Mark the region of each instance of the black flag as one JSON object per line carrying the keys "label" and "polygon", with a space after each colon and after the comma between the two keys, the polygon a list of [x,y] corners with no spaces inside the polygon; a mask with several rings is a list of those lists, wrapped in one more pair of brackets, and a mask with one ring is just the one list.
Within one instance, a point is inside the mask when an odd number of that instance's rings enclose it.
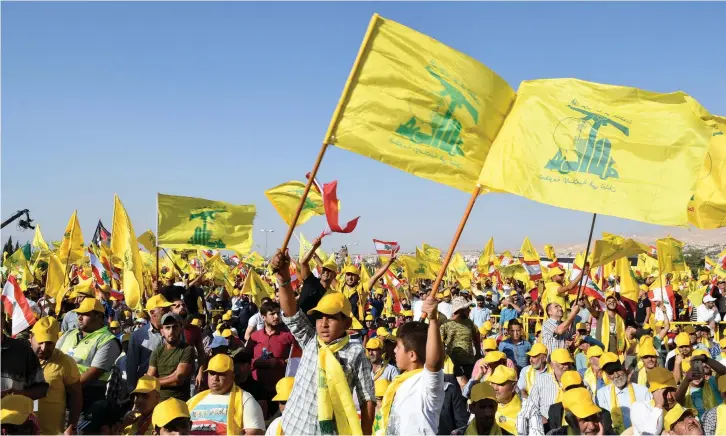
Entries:
{"label": "black flag", "polygon": [[92,240],[93,244],[99,246],[103,243],[105,245],[110,245],[111,238],[111,234],[103,225],[100,218]]}

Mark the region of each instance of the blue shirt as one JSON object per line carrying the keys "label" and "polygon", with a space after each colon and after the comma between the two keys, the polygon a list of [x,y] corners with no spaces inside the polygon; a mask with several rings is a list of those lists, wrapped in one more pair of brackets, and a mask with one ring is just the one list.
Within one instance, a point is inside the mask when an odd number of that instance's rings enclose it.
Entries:
{"label": "blue shirt", "polygon": [[491,310],[485,307],[480,309],[478,306],[471,309],[469,318],[473,321],[477,328],[480,328],[483,324],[485,322],[489,320],[491,316]]}
{"label": "blue shirt", "polygon": [[503,309],[500,313],[500,325],[503,325],[505,322],[518,318],[519,314],[515,309],[507,307]]}
{"label": "blue shirt", "polygon": [[384,301],[380,300],[371,299],[370,302],[371,309],[371,313],[374,319],[376,319],[381,316],[384,306]]}
{"label": "blue shirt", "polygon": [[520,369],[528,365],[529,365],[529,356],[526,354],[532,349],[532,344],[522,339],[518,344],[514,344],[510,339],[502,341],[499,345],[499,350],[505,354],[507,358],[513,361]]}

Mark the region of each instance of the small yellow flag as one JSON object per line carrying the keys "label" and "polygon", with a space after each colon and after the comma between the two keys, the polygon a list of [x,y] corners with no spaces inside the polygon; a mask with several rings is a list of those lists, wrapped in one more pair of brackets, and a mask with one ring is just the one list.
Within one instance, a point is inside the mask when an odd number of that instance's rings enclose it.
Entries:
{"label": "small yellow flag", "polygon": [[686,266],[683,254],[683,242],[670,237],[656,240],[656,246],[658,254],[658,266],[661,274],[684,271]]}
{"label": "small yellow flag", "polygon": [[262,268],[264,265],[264,258],[256,252],[252,252],[241,261],[244,263],[246,263],[256,268]]}
{"label": "small yellow flag", "polygon": [[452,258],[447,268],[447,272],[451,275],[451,277],[457,281],[466,289],[471,288],[471,280],[473,277],[472,273],[461,254],[457,252]]}
{"label": "small yellow flag", "polygon": [[635,256],[649,251],[649,246],[638,242],[632,239],[628,239],[615,235],[603,233],[603,240],[596,240],[593,251],[591,268],[595,268],[610,263],[620,258],[625,257]]}
{"label": "small yellow flag", "polygon": [[545,251],[545,255],[554,262],[558,261],[557,260],[555,250],[553,246],[548,244],[549,245],[545,245],[544,249]]}
{"label": "small yellow flag", "polygon": [[482,186],[515,194],[550,205],[625,218],[662,225],[685,225],[687,221],[687,204],[695,189],[696,182],[714,129],[702,120],[701,113],[705,112],[695,100],[683,93],[660,94],[629,87],[607,85],[572,79],[548,79],[521,82],[516,101],[494,143],[478,180]]}
{"label": "small yellow flag", "polygon": [[139,253],[138,244],[132,224],[123,205],[116,194],[114,197],[114,208],[111,247],[113,257],[118,260],[121,266],[121,282],[125,301],[129,308],[136,310],[142,308],[141,297],[143,290],[143,263]]}
{"label": "small yellow flag", "polygon": [[712,229],[726,226],[726,117],[716,117],[706,122],[715,126],[704,163],[696,183],[696,190],[688,206],[688,212],[689,222],[700,229]]}
{"label": "small yellow flag", "polygon": [[540,262],[540,257],[538,253],[526,235],[525,238],[520,249],[521,254],[525,261],[533,261]]}
{"label": "small yellow flag", "polygon": [[50,297],[58,299],[58,296],[63,294],[65,287],[65,270],[57,255],[53,253],[49,253],[48,258],[48,265],[46,287],[45,293]]}
{"label": "small yellow flag", "polygon": [[417,247],[416,256],[419,258],[438,263],[441,257],[441,250],[424,243],[421,248],[421,251]]}
{"label": "small yellow flag", "polygon": [[64,232],[64,235],[58,250],[59,259],[66,264],[74,264],[81,261],[85,258],[85,254],[83,246],[83,238],[79,221],[78,222],[77,211],[74,211],[70,219]]}
{"label": "small yellow flag", "polygon": [[256,209],[254,205],[233,205],[229,203],[198,198],[158,194],[158,246],[176,249],[191,249],[204,248],[232,250],[241,254],[248,253],[253,243],[252,230]]}
{"label": "small yellow flag", "polygon": [[489,271],[490,264],[495,263],[495,259],[494,258],[495,254],[494,249],[494,240],[491,236],[483,251],[478,261],[477,269],[482,273],[488,273]]}
{"label": "small yellow flag", "polygon": [[372,19],[326,136],[325,142],[382,162],[412,174],[468,192],[472,191],[490,147],[515,97],[514,91],[504,80],[478,61],[427,36],[376,14]]}
{"label": "small yellow flag", "polygon": [[250,270],[245,280],[241,294],[252,296],[255,303],[259,308],[262,299],[264,297],[274,298],[274,291],[271,286],[264,281],[254,270]]}
{"label": "small yellow flag", "polygon": [[50,251],[48,246],[41,233],[40,225],[36,225],[34,236],[33,240],[31,245],[35,248],[42,251]]}
{"label": "small yellow flag", "polygon": [[[285,222],[290,226],[305,188],[305,183],[298,181],[290,181],[265,191],[265,195],[275,208]],[[310,189],[305,201],[299,217],[295,226],[301,225],[313,216],[325,214],[322,195],[315,189]]]}
{"label": "small yellow flag", "polygon": [[156,253],[157,248],[156,247],[156,237],[153,232],[149,229],[138,237],[137,241],[150,253]]}

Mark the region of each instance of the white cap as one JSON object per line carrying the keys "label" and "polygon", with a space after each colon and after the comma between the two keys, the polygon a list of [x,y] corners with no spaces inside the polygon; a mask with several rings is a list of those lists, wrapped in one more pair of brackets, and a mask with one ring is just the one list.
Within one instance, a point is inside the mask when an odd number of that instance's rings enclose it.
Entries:
{"label": "white cap", "polygon": [[715,298],[710,295],[707,295],[703,297],[703,302],[706,303],[711,302],[715,302],[716,300]]}

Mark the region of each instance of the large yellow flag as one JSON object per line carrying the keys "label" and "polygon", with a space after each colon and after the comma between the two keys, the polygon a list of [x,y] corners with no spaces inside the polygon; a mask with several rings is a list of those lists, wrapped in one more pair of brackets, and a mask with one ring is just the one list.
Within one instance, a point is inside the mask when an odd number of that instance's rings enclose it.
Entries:
{"label": "large yellow flag", "polygon": [[188,249],[207,248],[232,250],[243,255],[249,252],[253,242],[252,233],[253,222],[256,212],[255,205],[233,205],[229,203],[198,198],[158,194],[158,246],[176,249]]}
{"label": "large yellow flag", "polygon": [[421,279],[435,279],[442,264],[435,264],[422,259],[404,255],[397,258],[404,266],[404,276],[408,279],[409,283],[413,283],[413,281]]}
{"label": "large yellow flag", "polygon": [[603,240],[596,240],[592,255],[592,262],[591,267],[594,268],[610,263],[620,258],[625,257],[635,256],[642,253],[647,253],[649,250],[649,246],[638,242],[630,238],[626,239],[625,238],[607,233],[603,233]]}
{"label": "large yellow flag", "polygon": [[712,229],[726,226],[726,117],[715,117],[706,123],[712,123],[715,127],[701,172],[696,183],[696,190],[688,206],[688,212],[689,222],[700,229]]}
{"label": "large yellow flag", "polygon": [[156,245],[156,237],[153,232],[149,229],[138,237],[137,240],[149,253],[156,253],[157,250]]}
{"label": "large yellow flag", "polygon": [[78,222],[77,211],[74,211],[65,229],[63,238],[59,247],[58,250],[59,259],[66,264],[73,264],[78,262],[85,258],[85,254],[83,246],[83,238],[79,221]]}
{"label": "large yellow flag", "polygon": [[639,287],[630,265],[630,261],[625,257],[621,257],[615,261],[615,274],[620,277],[619,288],[621,296],[635,302],[637,302],[639,298]]}
{"label": "large yellow flag", "polygon": [[141,297],[143,290],[143,264],[139,252],[137,239],[131,222],[123,205],[116,194],[114,197],[114,209],[112,229],[111,249],[113,257],[119,261],[121,272],[121,284],[126,304],[132,309],[136,310],[142,308]]}
{"label": "large yellow flag", "polygon": [[439,262],[441,257],[441,250],[424,243],[419,251],[417,246],[416,255],[417,257],[423,259],[427,260],[431,262]]}
{"label": "large yellow flag", "polygon": [[663,225],[685,225],[687,221],[686,206],[694,190],[714,128],[703,121],[700,114],[705,112],[695,100],[683,93],[660,94],[629,87],[607,85],[572,79],[548,79],[521,82],[516,102],[492,146],[478,181],[482,186],[515,194],[546,204]]}
{"label": "large yellow flag", "polygon": [[40,225],[36,225],[33,241],[32,242],[32,246],[37,249],[43,251],[50,251],[48,246],[41,233]]}
{"label": "large yellow flag", "polygon": [[673,272],[685,271],[685,260],[683,254],[683,242],[675,239],[669,236],[669,237],[656,240],[656,246],[658,254],[658,265],[660,273],[663,274]]}
{"label": "large yellow flag", "polygon": [[479,172],[507,112],[514,100],[516,94],[504,80],[478,61],[431,38],[393,21],[374,15],[370,24],[324,141],[382,162],[412,174],[469,192],[474,189]]}
{"label": "large yellow flag", "polygon": [[[290,181],[265,191],[265,195],[272,204],[288,226],[291,224],[306,185],[302,182],[298,181]],[[301,225],[313,216],[325,214],[322,195],[315,189],[310,189],[303,205],[303,208],[297,221],[296,226]]]}
{"label": "large yellow flag", "polygon": [[65,289],[66,284],[65,269],[57,255],[53,253],[49,253],[47,262],[48,262],[47,278],[46,283],[46,295],[57,299],[59,295],[62,295]]}

